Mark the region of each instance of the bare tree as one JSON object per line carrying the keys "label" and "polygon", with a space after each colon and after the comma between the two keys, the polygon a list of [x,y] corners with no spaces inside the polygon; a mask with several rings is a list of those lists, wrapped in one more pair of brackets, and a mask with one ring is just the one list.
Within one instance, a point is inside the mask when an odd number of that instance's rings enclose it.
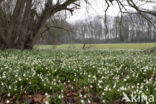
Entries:
{"label": "bare tree", "polygon": [[[26,49],[32,49],[35,42],[35,41],[39,35],[40,30],[49,18],[58,12],[63,10],[67,10],[71,12],[75,9],[76,6],[80,6],[79,5],[76,1],[79,1],[77,0],[0,0],[0,48],[7,48]],[[53,2],[56,1],[58,2]]]}
{"label": "bare tree", "polygon": [[[82,0],[0,0],[0,48],[6,49],[10,48],[21,49],[32,49],[35,42],[38,38],[41,30],[44,25],[50,17],[55,15],[56,13],[61,11],[64,10],[70,11],[72,13],[74,9],[76,9],[80,6],[80,2],[84,1]],[[143,17],[148,20],[151,24],[153,24],[148,17],[143,14],[144,13],[152,15],[156,17],[156,12],[140,8],[140,6],[135,4],[137,0],[104,0],[106,2],[107,6],[106,12],[107,11],[113,1],[114,1],[119,4],[120,11],[121,13],[126,12],[128,12],[126,8],[125,8],[127,5],[133,8]],[[144,2],[146,1],[141,0],[138,1],[145,3]],[[87,0],[83,0],[89,4]],[[149,2],[149,0],[148,0],[145,2]],[[124,5],[126,1],[126,5]],[[155,3],[154,0],[153,3]]]}

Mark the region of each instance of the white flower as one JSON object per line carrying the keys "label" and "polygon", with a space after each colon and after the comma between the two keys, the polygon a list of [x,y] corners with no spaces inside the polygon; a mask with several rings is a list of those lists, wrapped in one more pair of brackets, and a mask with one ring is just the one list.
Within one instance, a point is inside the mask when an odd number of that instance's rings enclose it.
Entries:
{"label": "white flower", "polygon": [[88,103],[91,103],[90,99],[89,101],[88,99]]}
{"label": "white flower", "polygon": [[49,104],[49,102],[47,101],[45,101],[45,104]]}
{"label": "white flower", "polygon": [[23,74],[24,78],[26,75],[27,74]]}
{"label": "white flower", "polygon": [[8,97],[10,97],[10,93],[8,93]]}
{"label": "white flower", "polygon": [[85,101],[84,101],[82,98],[81,103],[84,104]]}
{"label": "white flower", "polygon": [[87,98],[86,94],[85,96],[84,94],[84,98]]}
{"label": "white flower", "polygon": [[48,96],[50,94],[46,93],[45,92],[45,96]]}
{"label": "white flower", "polygon": [[114,89],[116,86],[116,82],[113,87]]}
{"label": "white flower", "polygon": [[19,82],[20,81],[23,79],[19,78]]}
{"label": "white flower", "polygon": [[81,97],[82,97],[81,93],[80,96]]}
{"label": "white flower", "polygon": [[11,102],[8,100],[5,102],[8,104]]}
{"label": "white flower", "polygon": [[101,101],[104,103],[107,101],[103,100]]}
{"label": "white flower", "polygon": [[9,89],[11,89],[11,86],[9,84]]}
{"label": "white flower", "polygon": [[60,100],[62,98],[60,94],[58,97]]}

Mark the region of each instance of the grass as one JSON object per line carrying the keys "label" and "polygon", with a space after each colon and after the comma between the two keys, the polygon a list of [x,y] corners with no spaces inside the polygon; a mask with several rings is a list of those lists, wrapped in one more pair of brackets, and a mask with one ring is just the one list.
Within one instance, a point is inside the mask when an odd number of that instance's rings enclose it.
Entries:
{"label": "grass", "polygon": [[[139,50],[118,50],[114,49],[110,50],[96,49],[88,49],[84,50],[78,49],[55,49],[47,50],[20,51],[16,50],[0,51],[0,102],[7,102],[14,103],[18,101],[27,104],[26,102],[31,98],[37,103],[37,99],[42,98],[46,99],[41,103],[54,104],[72,103],[85,104],[92,104],[94,103],[101,104],[113,102],[116,104],[115,102],[121,103],[123,97],[123,93],[126,93],[129,97],[132,93],[138,96],[145,95],[149,98],[151,94],[156,98],[156,62],[156,54],[146,54]],[[155,102],[149,104],[155,104]],[[38,96],[36,99],[36,95]]]}
{"label": "grass", "polygon": [[[87,43],[86,48],[101,49],[146,49],[154,47],[156,47],[156,43],[119,43],[121,44],[117,43],[115,45],[115,43],[113,44],[88,44]],[[64,48],[70,48],[68,49],[73,48],[81,49],[83,46],[83,44],[64,44],[62,45],[36,45],[35,48],[40,49],[50,49],[59,48],[57,49]]]}

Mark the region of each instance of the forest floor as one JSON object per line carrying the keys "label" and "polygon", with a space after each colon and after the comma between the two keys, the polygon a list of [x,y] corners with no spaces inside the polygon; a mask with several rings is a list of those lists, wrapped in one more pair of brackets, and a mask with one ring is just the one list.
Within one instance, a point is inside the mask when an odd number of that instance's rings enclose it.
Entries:
{"label": "forest floor", "polygon": [[[142,49],[84,49],[86,50],[78,49],[61,49],[55,48],[57,49],[38,49],[30,51],[28,49],[27,51],[13,50],[0,51],[0,104],[6,104],[4,103],[13,104],[72,104],[129,104],[123,99],[126,95],[131,98],[133,94],[136,102],[142,96],[147,97],[147,102],[150,104],[156,104],[156,58],[156,54],[150,54],[144,53]],[[155,99],[152,100],[153,96]]]}

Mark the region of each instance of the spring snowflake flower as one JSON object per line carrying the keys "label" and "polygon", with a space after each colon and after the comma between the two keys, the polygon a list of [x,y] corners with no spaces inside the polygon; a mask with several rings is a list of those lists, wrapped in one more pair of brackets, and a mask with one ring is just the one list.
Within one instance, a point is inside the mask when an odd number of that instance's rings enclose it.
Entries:
{"label": "spring snowflake flower", "polygon": [[80,97],[82,97],[82,94],[80,94]]}
{"label": "spring snowflake flower", "polygon": [[8,100],[7,99],[6,104],[9,104],[11,102]]}
{"label": "spring snowflake flower", "polygon": [[19,78],[19,82],[20,81],[23,79]]}
{"label": "spring snowflake flower", "polygon": [[50,94],[46,93],[45,92],[45,96],[48,96]]}
{"label": "spring snowflake flower", "polygon": [[122,86],[121,88],[120,86],[120,90],[127,90],[127,88],[126,88]]}
{"label": "spring snowflake flower", "polygon": [[116,86],[116,82],[113,87],[114,89]]}
{"label": "spring snowflake flower", "polygon": [[88,103],[91,103],[90,99],[89,101],[88,99]]}
{"label": "spring snowflake flower", "polygon": [[63,97],[60,95],[57,97],[60,99]]}
{"label": "spring snowflake flower", "polygon": [[107,91],[110,89],[108,87],[110,86],[106,86],[104,90]]}
{"label": "spring snowflake flower", "polygon": [[104,103],[107,101],[103,100],[101,101]]}
{"label": "spring snowflake flower", "polygon": [[81,98],[81,103],[84,104],[86,102],[82,99]]}
{"label": "spring snowflake flower", "polygon": [[12,88],[9,84],[9,89],[11,89]]}
{"label": "spring snowflake flower", "polygon": [[47,101],[45,101],[45,104],[49,104],[49,102]]}
{"label": "spring snowflake flower", "polygon": [[26,75],[27,74],[23,74],[24,78]]}
{"label": "spring snowflake flower", "polygon": [[10,97],[10,93],[8,93],[8,97]]}
{"label": "spring snowflake flower", "polygon": [[87,98],[86,94],[85,96],[84,94],[84,98]]}
{"label": "spring snowflake flower", "polygon": [[93,85],[90,85],[90,88],[93,88]]}

